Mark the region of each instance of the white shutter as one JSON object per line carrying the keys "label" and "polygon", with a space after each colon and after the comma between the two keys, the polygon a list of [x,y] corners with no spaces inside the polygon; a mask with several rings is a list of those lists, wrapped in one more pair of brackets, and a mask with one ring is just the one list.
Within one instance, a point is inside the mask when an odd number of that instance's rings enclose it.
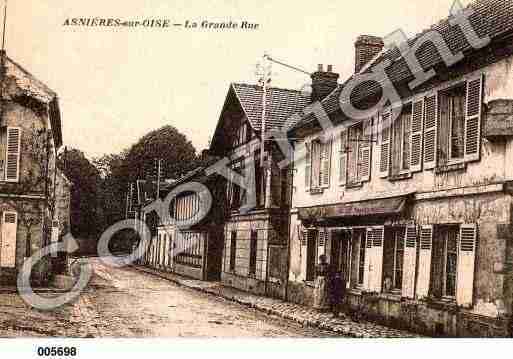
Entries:
{"label": "white shutter", "polygon": [[364,268],[363,289],[368,291],[371,290],[371,258],[373,255],[373,248],[372,237],[370,229],[367,229],[366,233],[365,248]]}
{"label": "white shutter", "polygon": [[371,163],[371,148],[370,144],[371,136],[371,127],[372,123],[371,120],[363,121],[363,141],[358,144],[359,152],[359,158],[358,177],[360,182],[366,182],[370,181]]}
{"label": "white shutter", "polygon": [[364,285],[365,289],[374,292],[380,293],[382,288],[383,251],[384,227],[372,227],[367,229],[366,252],[365,262]]}
{"label": "white shutter", "polygon": [[423,129],[424,103],[423,99],[421,99],[413,102],[412,115],[411,121],[410,136],[410,172],[418,172],[422,170],[422,155]]}
{"label": "white shutter", "polygon": [[5,181],[10,182],[18,182],[19,180],[20,155],[21,149],[21,129],[17,127],[7,127],[6,155],[5,158]]}
{"label": "white shutter", "polygon": [[373,235],[373,246],[372,269],[371,275],[372,279],[372,290],[378,293],[381,293],[382,287],[382,281],[383,259],[383,251],[384,231],[384,227],[380,227],[372,229]]}
{"label": "white shutter", "polygon": [[477,241],[477,224],[462,224],[460,230],[458,251],[457,281],[456,279],[456,301],[458,305],[467,306],[471,306],[473,302],[474,272],[475,262],[475,256]]}
{"label": "white shutter", "polygon": [[340,141],[339,164],[339,185],[344,186],[342,185],[346,185],[347,181],[347,165],[348,155],[347,151],[348,131],[342,131],[340,137]]}
{"label": "white shutter", "polygon": [[415,291],[415,277],[416,271],[417,249],[417,230],[416,226],[407,226],[405,230],[404,249],[403,269],[402,290],[402,296],[409,298],[414,298]]}
{"label": "white shutter", "polygon": [[311,185],[311,181],[312,177],[311,174],[312,164],[311,143],[307,142],[305,142],[305,191],[310,191]]}
{"label": "white shutter", "polygon": [[321,144],[321,163],[320,186],[324,188],[328,188],[330,184],[331,170],[331,163],[332,143],[331,139],[326,142]]}
{"label": "white shutter", "polygon": [[483,75],[479,75],[479,76],[467,82],[466,108],[465,127],[465,134],[464,151],[465,161],[472,161],[479,160],[480,156],[481,130],[482,97]]}
{"label": "white shutter", "polygon": [[2,231],[1,235],[0,258],[0,267],[9,268],[15,268],[16,258],[17,230],[18,217],[16,212],[7,211],[2,213]]}
{"label": "white shutter", "polygon": [[380,132],[380,150],[379,173],[379,178],[385,178],[389,175],[390,159],[390,151],[391,127],[391,112],[387,112],[381,115]]}
{"label": "white shutter", "polygon": [[320,229],[318,232],[318,240],[317,261],[319,257],[319,256],[325,254],[326,254],[326,250],[325,250],[328,237],[328,231],[325,229]]}
{"label": "white shutter", "polygon": [[423,298],[428,296],[429,292],[430,279],[431,271],[431,260],[433,237],[433,225],[423,225],[420,230],[419,243],[419,257],[418,272],[416,293],[418,298]]}
{"label": "white shutter", "polygon": [[436,167],[438,142],[437,138],[438,134],[438,124],[437,122],[438,114],[437,93],[425,97],[424,114],[424,161],[423,159],[424,169],[432,169]]}

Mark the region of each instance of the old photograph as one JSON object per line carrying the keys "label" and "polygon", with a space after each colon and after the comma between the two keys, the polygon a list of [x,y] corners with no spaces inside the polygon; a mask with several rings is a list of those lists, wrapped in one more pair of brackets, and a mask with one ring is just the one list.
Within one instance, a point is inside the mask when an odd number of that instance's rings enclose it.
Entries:
{"label": "old photograph", "polygon": [[[265,1],[222,0],[217,2],[172,0],[128,1],[0,0],[0,337],[15,343],[18,338],[60,339],[179,338],[307,338],[341,344],[366,339],[428,340],[434,338],[510,338],[513,334],[513,0]],[[33,357],[79,357],[80,344],[31,347]]]}

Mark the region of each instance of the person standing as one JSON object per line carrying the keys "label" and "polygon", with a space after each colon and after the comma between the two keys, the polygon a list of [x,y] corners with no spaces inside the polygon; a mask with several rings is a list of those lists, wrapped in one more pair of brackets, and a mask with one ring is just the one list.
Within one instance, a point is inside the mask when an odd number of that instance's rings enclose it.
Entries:
{"label": "person standing", "polygon": [[345,298],[346,282],[344,274],[340,271],[333,271],[329,277],[329,297],[330,307],[333,314],[333,317],[338,318],[340,310]]}
{"label": "person standing", "polygon": [[326,311],[330,309],[329,295],[328,290],[329,292],[328,274],[329,276],[329,265],[327,262],[327,258],[324,254],[319,257],[319,263],[316,268],[316,275],[314,291],[313,305],[314,309],[321,311]]}

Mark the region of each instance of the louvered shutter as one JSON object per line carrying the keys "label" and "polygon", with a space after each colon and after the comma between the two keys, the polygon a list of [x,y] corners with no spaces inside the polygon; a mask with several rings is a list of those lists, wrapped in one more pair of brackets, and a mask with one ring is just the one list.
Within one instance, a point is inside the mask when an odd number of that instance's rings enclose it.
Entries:
{"label": "louvered shutter", "polygon": [[482,97],[483,76],[479,74],[479,76],[467,82],[466,110],[465,125],[465,132],[464,153],[465,161],[472,161],[479,160],[480,156],[481,130]]}
{"label": "louvered shutter", "polygon": [[422,298],[427,297],[429,293],[429,289],[431,272],[431,258],[433,238],[433,225],[423,225],[420,230],[419,243],[419,247],[418,272],[416,293],[418,298]]}
{"label": "louvered shutter", "polygon": [[437,123],[437,117],[438,110],[437,97],[436,93],[425,97],[424,114],[424,159],[423,163],[424,165],[424,169],[432,169],[436,167],[437,157],[437,144],[438,140],[437,138],[438,134]]}
{"label": "louvered shutter", "polygon": [[348,156],[347,149],[348,131],[343,131],[340,136],[340,141],[339,164],[339,183],[342,187],[342,185],[346,185],[347,181],[347,164]]}
{"label": "louvered shutter", "polygon": [[330,184],[331,170],[331,163],[332,143],[331,139],[326,142],[321,144],[321,165],[320,186],[324,188],[328,188]]}
{"label": "louvered shutter", "polygon": [[311,147],[311,143],[307,142],[305,142],[305,191],[310,191],[311,186],[311,182],[312,176],[311,177],[312,162]]}
{"label": "louvered shutter", "polygon": [[379,173],[379,178],[385,178],[389,175],[390,159],[390,151],[391,129],[391,122],[390,124],[391,112],[387,112],[382,115],[381,119],[380,130],[380,150]]}
{"label": "louvered shutter", "polygon": [[414,298],[415,291],[415,277],[416,271],[417,249],[417,230],[416,226],[407,226],[405,230],[404,251],[403,269],[402,290],[402,296],[409,298]]}
{"label": "louvered shutter", "polygon": [[410,172],[418,172],[422,170],[422,158],[423,128],[424,103],[423,99],[412,102],[413,103],[410,134]]}
{"label": "louvered shutter", "polygon": [[318,243],[317,260],[319,256],[325,254],[326,252],[326,244],[328,236],[328,233],[326,229],[322,229],[318,231]]}
{"label": "louvered shutter", "polygon": [[383,259],[383,251],[384,231],[384,227],[380,227],[372,229],[373,235],[373,248],[372,250],[373,254],[371,264],[371,270],[372,286],[371,290],[375,292],[380,293],[382,289],[382,281]]}
{"label": "louvered shutter", "polygon": [[371,119],[363,122],[363,141],[359,143],[359,168],[358,177],[360,182],[366,182],[370,181],[371,163],[371,148],[370,144],[371,136]]}
{"label": "louvered shutter", "polygon": [[19,182],[20,153],[21,149],[21,129],[17,127],[7,127],[6,155],[5,158],[5,181],[10,182]]}
{"label": "louvered shutter", "polygon": [[474,272],[475,262],[475,257],[477,242],[477,224],[464,224],[460,226],[459,244],[458,248],[459,250],[458,255],[456,299],[457,305],[467,306],[471,306],[473,302]]}
{"label": "louvered shutter", "polygon": [[371,258],[373,255],[373,251],[372,234],[370,230],[371,229],[367,229],[366,234],[365,247],[364,270],[363,285],[363,289],[368,291],[371,290]]}
{"label": "louvered shutter", "polygon": [[15,268],[16,258],[17,230],[18,217],[16,212],[7,211],[2,213],[2,231],[1,235],[0,258],[0,267],[7,268]]}

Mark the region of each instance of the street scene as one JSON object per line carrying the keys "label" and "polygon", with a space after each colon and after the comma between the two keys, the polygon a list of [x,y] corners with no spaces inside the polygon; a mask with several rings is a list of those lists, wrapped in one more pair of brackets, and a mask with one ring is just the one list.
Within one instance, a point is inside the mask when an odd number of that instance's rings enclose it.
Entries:
{"label": "street scene", "polygon": [[[164,0],[159,7],[145,9],[156,17],[131,18],[129,5],[118,17],[72,17],[88,7],[64,3],[57,15],[47,4],[34,5],[33,13],[59,17],[52,23],[31,19],[48,31],[34,61],[31,50],[16,41],[14,19],[24,21],[22,4],[3,4],[3,45],[0,54],[0,338],[8,338],[362,338],[512,338],[513,329],[513,0],[439,0],[433,9],[424,1],[397,0],[412,19],[401,26],[403,18],[383,4],[373,12],[374,20],[342,22],[328,15],[335,12],[303,3],[294,10],[321,27],[321,45],[308,49],[305,29],[288,39],[277,36],[269,17],[255,8],[255,19],[194,19],[184,7],[174,19],[163,18],[175,8]],[[361,13],[363,4],[333,5],[341,14],[346,6]],[[275,4],[275,13],[284,14],[291,9]],[[163,48],[162,43],[173,43],[172,54]],[[236,11],[227,1],[221,8]],[[345,35],[333,41],[334,32]]]}

